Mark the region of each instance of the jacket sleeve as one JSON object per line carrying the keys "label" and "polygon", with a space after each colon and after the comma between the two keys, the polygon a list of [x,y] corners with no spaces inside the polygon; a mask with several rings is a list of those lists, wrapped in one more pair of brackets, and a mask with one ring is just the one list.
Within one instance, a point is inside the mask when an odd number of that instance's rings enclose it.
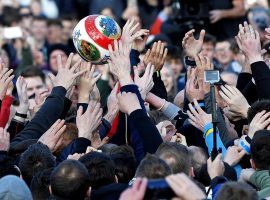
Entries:
{"label": "jacket sleeve", "polygon": [[252,74],[248,73],[240,73],[238,76],[236,88],[240,91],[243,92],[244,89],[249,82],[249,80],[250,82],[252,78]]}
{"label": "jacket sleeve", "polygon": [[17,143],[27,139],[36,139],[40,138],[42,134],[46,132],[49,128],[56,120],[60,118],[64,107],[64,101],[66,93],[66,89],[64,87],[58,86],[59,87],[54,87],[50,95],[49,95],[40,109],[36,114],[33,119],[29,122],[23,130],[23,131],[18,134],[11,142],[11,146],[17,144]]}
{"label": "jacket sleeve", "polygon": [[153,75],[153,79],[154,85],[150,92],[163,99],[167,100],[167,91],[165,87],[164,83],[161,79],[160,72],[155,72]]}
{"label": "jacket sleeve", "polygon": [[255,81],[258,95],[259,99],[270,99],[270,92],[269,88],[270,82],[270,70],[266,63],[264,61],[261,61],[253,63],[251,65],[252,74]]}
{"label": "jacket sleeve", "polygon": [[262,170],[260,171],[256,171],[250,178],[249,182],[253,184],[257,188],[259,197],[261,199],[263,199],[270,196],[270,180],[269,171],[267,170]]}
{"label": "jacket sleeve", "polygon": [[7,130],[10,134],[10,140],[11,140],[19,133],[24,129],[25,125],[25,123],[18,121],[14,119],[12,119]]}
{"label": "jacket sleeve", "polygon": [[129,118],[138,131],[139,134],[142,139],[144,146],[146,152],[151,153],[155,153],[157,149],[159,146],[163,141],[158,130],[157,129],[145,112],[141,109],[139,109],[134,111],[130,114]]}
{"label": "jacket sleeve", "polygon": [[5,98],[3,100],[1,109],[0,114],[0,127],[5,128],[6,125],[9,119],[10,113],[10,108],[13,102],[13,97],[11,96],[5,96]]}

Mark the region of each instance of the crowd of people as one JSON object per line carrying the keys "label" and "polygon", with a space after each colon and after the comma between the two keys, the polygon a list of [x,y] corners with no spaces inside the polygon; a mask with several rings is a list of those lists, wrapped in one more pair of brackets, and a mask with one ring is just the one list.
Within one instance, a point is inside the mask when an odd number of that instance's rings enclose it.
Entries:
{"label": "crowd of people", "polygon": [[[246,12],[243,0],[211,1],[210,17],[205,29],[182,29],[173,19],[172,0],[90,0],[0,0],[0,187],[0,199],[7,200],[81,200],[85,199],[110,200],[174,199],[189,200],[215,199],[220,200],[243,200],[270,199],[270,89],[270,27],[270,16],[267,8],[259,6],[252,7]],[[121,38],[108,47],[110,57],[107,64],[95,65],[85,61],[76,53],[72,40],[72,31],[79,19],[90,14],[99,14],[106,15],[116,20],[122,28]],[[205,81],[205,73],[209,70],[219,70],[220,80],[214,86],[216,103],[212,103],[210,84]],[[217,130],[213,125],[212,110],[216,104],[216,120]],[[216,139],[218,153],[213,155],[214,139]],[[16,27],[21,34],[7,32]]]}

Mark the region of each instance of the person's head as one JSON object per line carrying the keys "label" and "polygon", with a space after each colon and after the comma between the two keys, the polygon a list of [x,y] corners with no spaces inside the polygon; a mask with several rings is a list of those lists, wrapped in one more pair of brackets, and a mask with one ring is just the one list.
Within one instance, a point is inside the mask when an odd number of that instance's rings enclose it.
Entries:
{"label": "person's head", "polygon": [[62,63],[65,64],[68,58],[70,52],[69,51],[66,45],[60,44],[53,44],[55,45],[51,45],[48,51],[49,64],[51,69],[53,73],[57,73],[58,71],[57,56],[60,55],[61,55]]}
{"label": "person's head", "polygon": [[40,17],[42,14],[42,10],[41,1],[39,0],[32,0],[30,5],[31,11],[33,14],[33,16]]}
{"label": "person's head", "polygon": [[142,178],[144,177],[150,179],[159,179],[164,178],[169,175],[172,174],[172,171],[168,164],[163,160],[154,155],[147,154],[145,157],[140,163],[136,171],[136,177],[140,177]]}
{"label": "person's head", "polygon": [[184,173],[190,176],[194,176],[193,174],[193,170],[191,162],[191,156],[186,146],[179,144],[171,142],[163,142],[159,147],[156,152],[156,155],[167,163],[171,168],[174,174],[175,173]]}
{"label": "person's head", "polygon": [[203,56],[206,56],[207,57],[212,61],[214,54],[216,42],[216,38],[213,36],[207,33],[206,32],[204,39],[201,52]]}
{"label": "person's head", "polygon": [[268,130],[261,130],[256,132],[252,140],[250,145],[251,157],[251,164],[254,169],[263,170],[268,170],[270,166],[270,131]]}
{"label": "person's head", "polygon": [[242,199],[249,200],[259,200],[256,190],[246,183],[240,182],[228,182],[224,184],[223,184],[217,194],[216,199],[221,200],[238,200]]}
{"label": "person's head", "polygon": [[23,28],[27,28],[27,29],[31,28],[32,19],[32,15],[31,11],[29,7],[21,7],[20,6],[19,13],[21,20],[21,25]]}
{"label": "person's head", "polygon": [[207,154],[203,148],[194,146],[190,146],[189,148],[188,146],[188,149],[190,153],[191,157],[191,161],[194,172],[195,178],[197,174],[198,175],[203,165],[207,163],[208,156],[207,155]]}
{"label": "person's head", "polygon": [[62,39],[63,43],[67,44],[68,40],[72,37],[73,27],[74,29],[73,24],[72,18],[67,16],[68,17],[63,17],[61,21],[63,29],[62,27]]}
{"label": "person's head", "polygon": [[79,161],[83,163],[87,169],[90,177],[90,184],[93,189],[97,189],[103,186],[111,184],[117,182],[115,174],[115,170],[113,162],[110,157],[102,153],[96,152],[92,152],[87,154],[86,154],[79,159]]}
{"label": "person's head", "polygon": [[248,121],[249,125],[250,124],[252,120],[255,116],[257,114],[260,112],[264,111],[265,110],[266,112],[270,112],[270,100],[266,100],[267,99],[263,100],[260,100],[252,104],[248,111],[247,117]]}
{"label": "person's head", "polygon": [[136,169],[136,161],[133,150],[131,147],[124,145],[112,149],[110,156],[112,159],[114,164],[115,170],[116,175],[119,183],[129,183],[130,180],[134,177]]}
{"label": "person's head", "polygon": [[86,198],[84,197],[90,196],[89,191],[90,181],[88,172],[85,166],[80,162],[76,160],[66,160],[62,162],[52,171],[50,178],[50,191],[53,196],[64,199],[75,200],[82,200]]}
{"label": "person's head", "polygon": [[229,41],[221,41],[216,43],[215,52],[215,57],[219,63],[226,66],[227,65],[233,60],[233,56],[234,56],[232,51],[231,49],[231,45]]}
{"label": "person's head", "polygon": [[60,43],[62,43],[62,30],[63,26],[60,20],[49,20],[47,24],[48,28],[47,37],[48,42],[50,45]]}
{"label": "person's head", "polygon": [[9,175],[0,179],[0,199],[3,200],[31,200],[33,199],[30,191],[28,187],[23,180],[16,176],[10,175]]}
{"label": "person's head", "polygon": [[173,88],[176,86],[175,83],[175,75],[172,69],[168,65],[164,65],[161,71],[160,72],[161,78],[164,83],[164,84],[166,88],[167,92],[170,92],[175,89]]}
{"label": "person's head", "polygon": [[53,168],[49,168],[51,169],[44,170],[36,174],[33,178],[30,185],[30,189],[32,193],[34,199],[40,200],[43,199],[49,199],[50,195],[50,189],[49,191],[50,181],[50,176],[53,170]]}
{"label": "person's head", "polygon": [[31,28],[34,39],[38,42],[44,42],[46,38],[47,34],[47,23],[45,18],[41,17],[34,17],[33,19]]}
{"label": "person's head", "polygon": [[62,135],[62,139],[63,139],[61,144],[59,148],[54,152],[55,155],[59,153],[75,139],[78,138],[78,130],[75,124],[71,123],[66,123],[66,128],[63,134]]}
{"label": "person's head", "polygon": [[42,70],[36,67],[27,67],[22,71],[21,76],[25,78],[24,79],[27,85],[27,93],[28,97],[29,97],[35,94],[35,95],[39,95],[40,94],[46,89],[45,80],[45,76],[42,71]]}
{"label": "person's head", "polygon": [[182,70],[183,70],[183,66],[181,53],[179,49],[179,48],[172,46],[168,46],[168,53],[166,59],[165,65],[166,65],[172,69],[174,73],[176,78],[178,78],[179,77]]}
{"label": "person's head", "polygon": [[19,168],[21,171],[22,176],[24,181],[29,185],[30,185],[32,178],[39,172],[50,168],[55,167],[56,162],[55,159],[50,150],[47,146],[41,143],[37,143],[32,145],[23,153],[21,155],[19,163]]}

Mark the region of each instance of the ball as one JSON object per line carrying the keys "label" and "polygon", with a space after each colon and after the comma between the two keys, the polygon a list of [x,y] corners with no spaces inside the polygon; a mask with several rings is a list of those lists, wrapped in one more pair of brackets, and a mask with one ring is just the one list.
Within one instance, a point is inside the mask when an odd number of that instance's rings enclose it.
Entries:
{"label": "ball", "polygon": [[76,49],[78,53],[85,61],[90,62],[94,64],[106,64],[109,57],[109,53],[108,48],[109,44],[113,45],[114,40],[118,40],[121,35],[121,30],[118,24],[114,20],[109,17],[101,15],[90,15],[80,20],[76,26],[73,31],[73,42]]}

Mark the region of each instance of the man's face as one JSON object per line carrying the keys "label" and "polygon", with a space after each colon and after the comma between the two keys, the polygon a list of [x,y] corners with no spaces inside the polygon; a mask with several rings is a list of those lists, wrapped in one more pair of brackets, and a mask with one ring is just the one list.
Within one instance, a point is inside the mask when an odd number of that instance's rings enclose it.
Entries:
{"label": "man's face", "polygon": [[183,68],[183,65],[180,59],[171,58],[173,59],[168,59],[166,62],[166,63],[173,71],[175,75],[175,77],[179,77],[181,72]]}
{"label": "man's face", "polygon": [[206,43],[203,43],[202,48],[202,52],[201,50],[202,55],[208,57],[211,61],[213,60],[214,52],[214,48],[215,48],[213,44],[210,42]]}
{"label": "man's face", "polygon": [[28,77],[24,78],[25,81],[27,85],[27,93],[28,97],[32,96],[34,94],[37,96],[45,90],[43,89],[46,89],[45,85],[42,80],[41,77],[37,76],[33,77]]}
{"label": "man's face", "polygon": [[70,37],[71,39],[73,28],[73,26],[72,21],[67,20],[63,20],[65,21],[62,21],[63,29],[62,29],[63,31],[62,38],[65,43]]}
{"label": "man's face", "polygon": [[57,71],[58,73],[57,57],[59,55],[61,55],[63,65],[64,64],[65,64],[68,58],[66,54],[61,50],[55,50],[51,53],[50,58],[50,66],[52,71],[56,73]]}
{"label": "man's face", "polygon": [[47,25],[45,21],[39,20],[35,20],[34,22],[33,20],[32,29],[33,35],[36,40],[40,41],[45,40],[47,33]]}
{"label": "man's face", "polygon": [[62,41],[62,30],[60,26],[52,25],[48,27],[48,31],[47,38],[48,42],[51,44],[61,43]]}
{"label": "man's face", "polygon": [[216,44],[215,52],[215,56],[216,58],[221,64],[226,65],[230,63],[233,59],[233,54],[231,50],[230,49],[230,43],[226,41],[222,42],[220,42]]}

